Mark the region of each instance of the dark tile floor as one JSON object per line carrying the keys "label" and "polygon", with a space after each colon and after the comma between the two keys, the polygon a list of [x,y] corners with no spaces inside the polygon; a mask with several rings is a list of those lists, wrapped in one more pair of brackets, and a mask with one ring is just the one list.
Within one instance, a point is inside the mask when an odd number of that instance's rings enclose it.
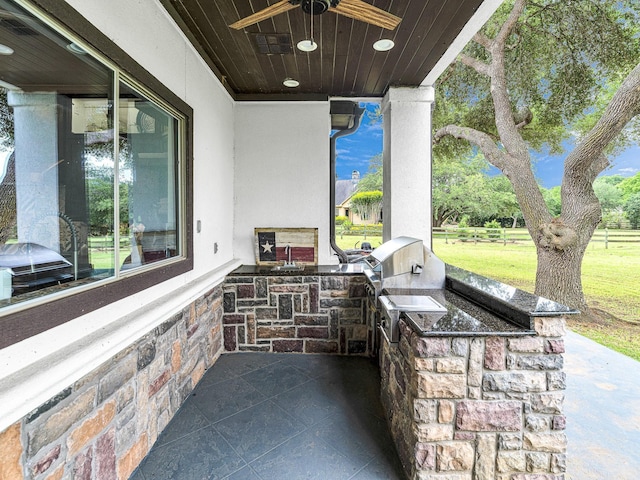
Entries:
{"label": "dark tile floor", "polygon": [[203,479],[256,480],[288,480],[311,479],[328,480],[405,479],[387,427],[379,397],[380,380],[376,364],[368,358],[293,354],[236,353],[223,355],[207,373],[158,439],[151,451],[132,476],[131,480],[199,480]]}

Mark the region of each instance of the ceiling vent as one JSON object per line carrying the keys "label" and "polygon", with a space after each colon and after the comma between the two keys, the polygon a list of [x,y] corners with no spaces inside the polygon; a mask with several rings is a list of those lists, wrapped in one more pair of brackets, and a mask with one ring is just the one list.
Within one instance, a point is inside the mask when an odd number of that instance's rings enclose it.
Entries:
{"label": "ceiling vent", "polygon": [[263,33],[254,34],[254,38],[257,49],[259,53],[268,55],[275,54],[289,54],[293,53],[292,43],[290,34],[286,33],[273,33],[269,34]]}

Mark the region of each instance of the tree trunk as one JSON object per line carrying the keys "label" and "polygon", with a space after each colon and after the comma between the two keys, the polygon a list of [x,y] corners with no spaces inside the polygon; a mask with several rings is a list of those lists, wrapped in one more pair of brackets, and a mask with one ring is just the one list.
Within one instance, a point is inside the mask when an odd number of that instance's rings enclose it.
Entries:
{"label": "tree trunk", "polygon": [[575,247],[567,250],[559,250],[537,247],[537,265],[535,294],[580,310],[582,314],[589,317],[590,311],[586,304],[582,289],[581,274],[581,268],[585,247],[576,245]]}

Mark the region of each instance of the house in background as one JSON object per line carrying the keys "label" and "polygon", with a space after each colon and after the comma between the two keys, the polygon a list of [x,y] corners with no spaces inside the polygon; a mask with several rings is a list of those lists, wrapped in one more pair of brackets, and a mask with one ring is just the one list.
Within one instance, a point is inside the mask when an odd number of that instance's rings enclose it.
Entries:
{"label": "house in background", "polygon": [[335,180],[335,190],[336,216],[343,216],[348,218],[350,222],[354,223],[354,215],[357,216],[350,208],[349,200],[356,193],[358,184],[360,179],[360,174],[358,170],[353,170],[351,179]]}
{"label": "house in background", "polygon": [[[329,137],[332,130],[331,99],[382,98],[384,121],[384,240],[405,234],[431,243],[430,215],[414,215],[415,210],[430,211],[430,123],[435,81],[502,2],[498,0],[429,1],[407,0],[367,2],[402,19],[399,27],[381,26],[370,7],[363,20],[351,17],[347,3],[316,17],[317,51],[301,52],[295,44],[307,39],[309,18],[294,2],[150,0],[0,0],[0,77],[14,120],[16,206],[15,213],[17,243],[2,245],[4,261],[26,259],[40,246],[54,258],[42,263],[24,294],[13,295],[4,269],[0,310],[0,473],[3,478],[65,479],[84,471],[84,478],[128,478],[204,373],[223,352],[223,281],[238,265],[255,263],[255,228],[317,228],[319,264],[336,263],[329,244],[336,205],[330,201]],[[92,230],[100,225],[114,233],[111,243],[94,249]],[[233,24],[266,8],[280,13],[250,24]],[[50,264],[58,265],[66,277],[51,282]],[[392,40],[397,47],[381,52],[371,46],[380,39],[387,48]],[[18,272],[20,266],[7,263],[5,268]]]}

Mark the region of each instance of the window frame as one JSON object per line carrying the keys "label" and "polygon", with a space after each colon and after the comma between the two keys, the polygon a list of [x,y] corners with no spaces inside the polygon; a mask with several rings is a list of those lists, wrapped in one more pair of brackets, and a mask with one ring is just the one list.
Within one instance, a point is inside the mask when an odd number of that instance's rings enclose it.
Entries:
{"label": "window frame", "polygon": [[180,150],[184,156],[178,159],[182,171],[180,205],[184,213],[181,221],[183,245],[181,256],[107,281],[89,285],[81,290],[61,297],[48,299],[44,296],[42,302],[0,315],[0,349],[21,341],[168,280],[192,270],[194,265],[193,252],[193,109],[114,43],[67,3],[59,0],[14,0],[18,4],[34,12],[51,27],[80,39],[108,61],[107,65],[115,70],[115,78],[139,87],[173,110],[182,117],[182,140],[184,144]]}

